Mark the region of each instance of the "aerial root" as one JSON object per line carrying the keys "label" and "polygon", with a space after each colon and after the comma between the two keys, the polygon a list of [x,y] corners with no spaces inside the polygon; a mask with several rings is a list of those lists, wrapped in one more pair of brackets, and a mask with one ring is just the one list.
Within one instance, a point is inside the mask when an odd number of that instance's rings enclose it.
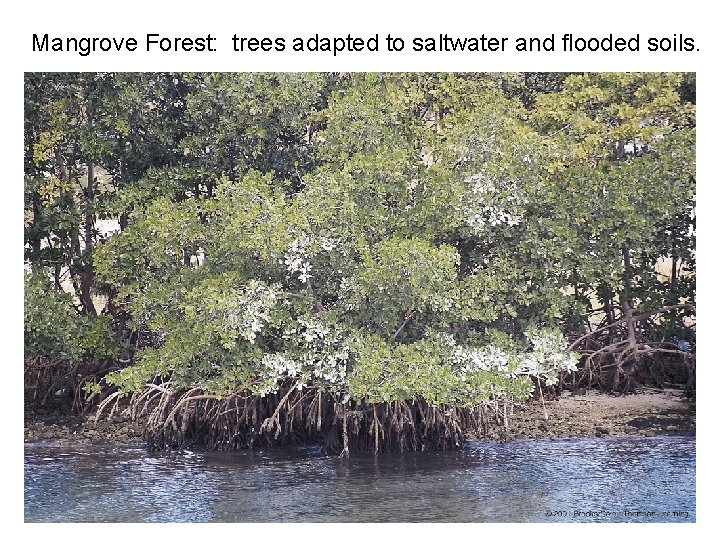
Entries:
{"label": "aerial root", "polygon": [[644,338],[638,323],[651,319],[657,315],[676,310],[686,310],[695,313],[694,305],[687,304],[676,304],[641,313],[631,310],[620,319],[600,327],[576,338],[568,349],[579,353],[581,358],[578,371],[568,374],[564,379],[561,386],[594,388],[624,393],[631,392],[642,386],[653,386],[661,388],[668,386],[684,386],[688,395],[694,395],[695,387],[695,354],[686,347],[682,349],[673,341],[654,341]]}
{"label": "aerial root", "polygon": [[74,362],[64,359],[37,357],[26,358],[24,364],[24,387],[26,399],[40,406],[46,406],[50,404],[54,408],[77,414],[81,414],[104,400],[109,392],[108,388],[104,388],[99,391],[85,392],[86,384],[99,384],[106,374],[118,368],[120,361],[110,360],[83,360]]}
{"label": "aerial root", "polygon": [[[421,397],[384,403],[344,402],[340,396],[327,391],[312,389],[302,390],[291,384],[275,395],[259,396],[241,390],[222,398],[204,393],[199,387],[182,390],[170,390],[168,383],[152,384],[131,397],[127,410],[133,419],[146,417],[146,439],[150,449],[175,449],[189,447],[214,450],[227,450],[291,444],[320,444],[328,453],[343,455],[356,451],[374,453],[453,449],[461,446],[466,441],[466,433],[473,431],[479,435],[487,433],[489,418],[486,405],[463,407],[449,404],[433,406]],[[120,393],[114,393],[103,400],[98,410],[98,417],[110,408],[112,415],[122,403]],[[504,416],[500,408],[498,418]]]}

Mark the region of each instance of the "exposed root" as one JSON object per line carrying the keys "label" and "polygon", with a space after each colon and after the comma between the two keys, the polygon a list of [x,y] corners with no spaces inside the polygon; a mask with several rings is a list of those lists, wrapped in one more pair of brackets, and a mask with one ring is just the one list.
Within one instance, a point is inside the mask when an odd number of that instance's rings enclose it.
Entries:
{"label": "exposed root", "polygon": [[[320,390],[301,390],[294,386],[288,386],[278,394],[259,396],[240,391],[223,398],[205,394],[198,387],[180,391],[171,391],[166,384],[152,384],[132,397],[126,411],[134,420],[146,416],[146,439],[150,449],[174,449],[191,447],[214,450],[228,450],[290,444],[320,444],[329,453],[346,456],[355,451],[374,453],[453,449],[462,446],[468,433],[473,431],[482,436],[487,433],[490,419],[486,406],[461,407],[453,405],[432,406],[421,398],[376,404],[343,402],[339,395]],[[112,415],[120,402],[120,396],[116,393],[105,399],[99,407],[98,417],[109,409]],[[495,415],[495,422],[505,422],[506,410]]]}
{"label": "exposed root", "polygon": [[686,303],[656,309],[645,313],[637,313],[627,305],[624,306],[622,318],[577,337],[569,347],[581,355],[580,367],[577,373],[569,374],[563,383],[571,387],[586,387],[625,393],[632,392],[641,386],[652,385],[661,388],[667,385],[684,385],[688,395],[694,395],[695,383],[695,354],[671,341],[653,341],[644,337],[640,323],[658,315],[675,310],[687,310],[694,313],[694,306]]}
{"label": "exposed root", "polygon": [[121,392],[116,391],[103,400],[98,407],[95,417],[96,422],[102,415],[107,406],[114,402],[114,404],[108,416],[113,416],[119,405],[121,397]]}
{"label": "exposed root", "polygon": [[86,360],[75,362],[71,362],[65,359],[54,359],[39,357],[33,357],[25,360],[24,370],[25,396],[28,401],[42,407],[50,407],[61,411],[80,414],[101,401],[108,390],[87,394],[84,389],[87,384],[99,383],[106,374],[118,368],[119,364],[115,361],[102,361]]}

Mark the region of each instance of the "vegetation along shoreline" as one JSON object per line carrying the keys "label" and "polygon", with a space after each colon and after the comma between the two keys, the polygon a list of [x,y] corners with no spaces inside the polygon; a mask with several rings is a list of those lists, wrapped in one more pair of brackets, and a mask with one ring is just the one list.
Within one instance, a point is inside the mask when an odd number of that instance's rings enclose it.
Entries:
{"label": "vegetation along shoreline", "polygon": [[695,357],[696,114],[694,73],[25,73],[24,144],[24,374],[27,438],[142,440],[150,450],[190,448],[227,451],[283,445],[319,445],[331,455],[456,449],[468,440],[690,432],[694,429]]}

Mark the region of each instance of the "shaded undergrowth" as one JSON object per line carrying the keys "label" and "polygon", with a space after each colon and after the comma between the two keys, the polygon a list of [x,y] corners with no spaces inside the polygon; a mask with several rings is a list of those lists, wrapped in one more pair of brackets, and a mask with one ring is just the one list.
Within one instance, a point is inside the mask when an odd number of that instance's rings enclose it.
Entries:
{"label": "shaded undergrowth", "polygon": [[24,387],[25,401],[33,407],[55,409],[63,413],[82,414],[90,410],[101,401],[101,394],[88,394],[85,390],[88,385],[100,384],[105,375],[127,365],[119,360],[93,360],[71,361],[61,358],[32,357],[24,360]]}

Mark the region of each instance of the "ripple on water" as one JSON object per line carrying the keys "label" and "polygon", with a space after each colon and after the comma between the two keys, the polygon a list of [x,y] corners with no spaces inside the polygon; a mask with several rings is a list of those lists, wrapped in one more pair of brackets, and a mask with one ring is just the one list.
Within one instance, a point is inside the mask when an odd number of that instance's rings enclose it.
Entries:
{"label": "ripple on water", "polygon": [[433,452],[378,456],[356,455],[348,459],[322,455],[314,448],[280,449],[226,453],[206,452],[148,453],[141,449],[106,446],[89,448],[52,448],[27,445],[25,453],[25,520],[31,522],[209,522],[214,521],[393,522],[404,521],[455,522],[622,521],[639,522],[695,521],[695,437],[661,436],[651,438],[639,437],[519,441],[509,443],[477,442],[458,452]]}

